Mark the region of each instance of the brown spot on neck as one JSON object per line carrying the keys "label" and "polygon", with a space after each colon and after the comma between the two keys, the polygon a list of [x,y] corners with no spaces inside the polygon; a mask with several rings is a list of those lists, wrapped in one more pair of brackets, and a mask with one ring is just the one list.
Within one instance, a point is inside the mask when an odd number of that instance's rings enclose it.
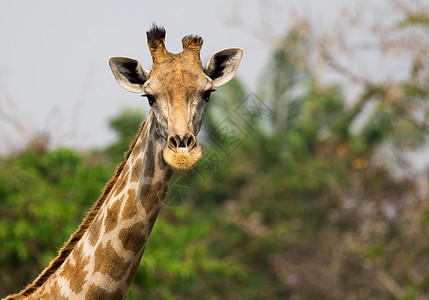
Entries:
{"label": "brown spot on neck", "polygon": [[155,143],[151,140],[148,140],[148,145],[146,149],[145,158],[143,169],[143,176],[146,178],[151,178],[154,176],[155,170],[155,151],[156,151],[155,147]]}
{"label": "brown spot on neck", "polygon": [[91,258],[88,257],[84,259],[83,256],[83,249],[82,245],[75,249],[73,256],[75,262],[73,265],[70,261],[70,258],[66,260],[63,270],[60,275],[68,280],[70,288],[73,292],[77,294],[81,292],[83,288],[84,283],[88,273],[84,268],[89,262]]}
{"label": "brown spot on neck", "polygon": [[85,300],[118,300],[123,299],[126,297],[121,293],[123,292],[119,289],[113,292],[109,292],[101,288],[94,284],[91,284],[85,296]]}
{"label": "brown spot on neck", "polygon": [[123,279],[130,266],[130,262],[126,261],[120,257],[114,248],[111,241],[106,244],[106,248],[99,244],[94,254],[95,263],[94,272],[99,272],[104,275],[107,275],[111,277],[116,281]]}
{"label": "brown spot on neck", "polygon": [[146,242],[147,241],[145,236],[144,235],[144,224],[143,222],[139,222],[127,228],[122,229],[119,234],[119,238],[121,242],[124,249],[130,251],[131,251],[135,254],[136,254],[145,246]]}
{"label": "brown spot on neck", "polygon": [[134,190],[129,190],[128,192],[128,196],[122,212],[122,218],[126,220],[129,219],[130,219],[136,215],[137,213],[137,209],[136,194]]}
{"label": "brown spot on neck", "polygon": [[79,266],[74,266],[67,260],[64,266],[65,269],[63,271],[60,275],[68,280],[69,282],[70,289],[76,294],[81,292],[83,288],[84,283],[88,273],[89,272],[83,269],[78,269],[81,267]]}
{"label": "brown spot on neck", "polygon": [[164,185],[167,185],[167,183],[158,181],[154,183],[153,184],[153,180],[150,185],[143,185],[141,189],[142,200],[141,201],[142,204],[147,213],[152,212],[155,208],[159,207],[161,203],[162,197],[162,196],[166,196],[162,194],[164,191]]}
{"label": "brown spot on neck", "polygon": [[130,181],[132,182],[136,182],[140,180],[142,172],[142,166],[143,162],[142,158],[140,158],[135,161],[133,166],[132,168],[131,177]]}
{"label": "brown spot on neck", "polygon": [[114,196],[118,196],[125,188],[128,182],[128,177],[124,178],[122,178],[118,180],[118,181],[115,185],[114,190],[115,188],[115,192]]}
{"label": "brown spot on neck", "polygon": [[120,200],[116,200],[107,210],[107,212],[104,221],[104,225],[105,233],[107,233],[114,229],[118,224],[118,219],[122,201],[124,197],[123,196]]}
{"label": "brown spot on neck", "polygon": [[47,299],[64,300],[69,300],[69,298],[62,296],[60,288],[57,281],[55,281],[53,285],[50,289],[50,290],[40,295],[40,299]]}
{"label": "brown spot on neck", "polygon": [[93,247],[98,241],[100,236],[101,226],[101,221],[99,217],[97,217],[88,228],[88,236],[89,242]]}

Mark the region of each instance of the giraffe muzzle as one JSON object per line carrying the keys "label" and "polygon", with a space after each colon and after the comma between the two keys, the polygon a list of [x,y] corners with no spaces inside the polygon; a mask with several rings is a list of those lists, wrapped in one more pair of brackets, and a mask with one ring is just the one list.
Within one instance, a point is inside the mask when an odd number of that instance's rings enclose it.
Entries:
{"label": "giraffe muzzle", "polygon": [[181,171],[186,171],[192,169],[201,158],[203,153],[202,148],[197,141],[195,135],[188,133],[183,136],[180,136],[176,134],[170,134],[167,139],[167,143],[165,148],[163,152],[163,157],[166,163],[171,166],[174,170]]}

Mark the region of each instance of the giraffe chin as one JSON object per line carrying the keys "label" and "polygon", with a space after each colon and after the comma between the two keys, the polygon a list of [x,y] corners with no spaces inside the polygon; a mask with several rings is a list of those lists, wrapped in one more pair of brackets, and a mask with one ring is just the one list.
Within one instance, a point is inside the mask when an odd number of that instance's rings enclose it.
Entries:
{"label": "giraffe chin", "polygon": [[173,150],[168,147],[164,148],[163,155],[164,161],[175,171],[188,171],[192,169],[201,158],[203,153],[202,147],[198,143],[190,150],[184,147],[177,148]]}

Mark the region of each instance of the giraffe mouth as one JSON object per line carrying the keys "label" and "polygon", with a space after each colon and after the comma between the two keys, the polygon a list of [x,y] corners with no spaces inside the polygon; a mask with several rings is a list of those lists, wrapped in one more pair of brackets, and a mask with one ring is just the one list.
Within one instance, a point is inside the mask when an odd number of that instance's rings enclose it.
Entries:
{"label": "giraffe mouth", "polygon": [[188,171],[192,169],[197,163],[201,159],[203,152],[202,148],[197,142],[191,147],[171,147],[167,146],[163,151],[163,156],[164,160],[173,170],[178,171]]}

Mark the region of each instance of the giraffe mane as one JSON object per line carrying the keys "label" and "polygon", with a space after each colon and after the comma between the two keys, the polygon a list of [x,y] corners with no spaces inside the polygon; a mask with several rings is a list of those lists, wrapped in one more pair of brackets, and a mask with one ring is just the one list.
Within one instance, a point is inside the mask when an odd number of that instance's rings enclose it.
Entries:
{"label": "giraffe mane", "polygon": [[101,196],[100,197],[90,210],[78,228],[59,251],[57,257],[53,260],[51,262],[48,267],[44,269],[40,275],[30,284],[20,292],[18,294],[9,296],[4,300],[20,299],[32,294],[47,281],[50,276],[61,266],[70,254],[79,240],[80,240],[93,221],[109,194],[111,190],[117,181],[138,139],[144,128],[146,121],[141,124],[135,139],[131,143],[129,149],[124,153],[125,160],[121,162],[118,166],[114,176],[106,185]]}

